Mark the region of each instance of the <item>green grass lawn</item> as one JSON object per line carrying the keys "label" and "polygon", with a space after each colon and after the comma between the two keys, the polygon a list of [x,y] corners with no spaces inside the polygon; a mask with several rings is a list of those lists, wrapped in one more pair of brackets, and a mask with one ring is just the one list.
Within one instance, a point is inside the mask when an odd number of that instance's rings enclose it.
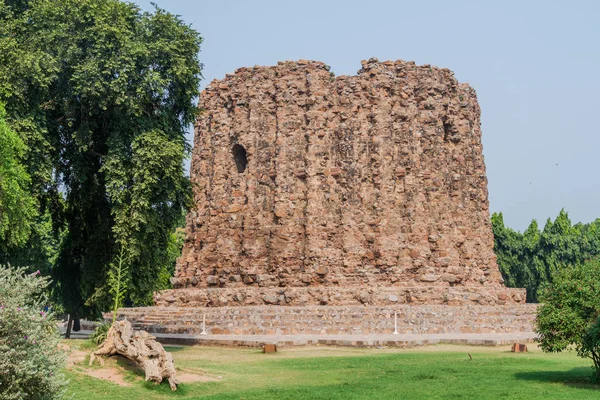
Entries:
{"label": "green grass lawn", "polygon": [[[206,375],[214,381],[182,384],[177,392],[171,393],[167,384],[159,386],[143,382],[139,372],[132,369],[122,360],[106,363],[124,372],[124,379],[132,386],[126,387],[86,375],[87,363],[76,364],[67,371],[70,381],[69,392],[77,399],[145,400],[164,399],[528,399],[600,399],[600,386],[590,384],[587,379],[591,374],[590,362],[576,357],[573,353],[545,354],[536,349],[524,354],[509,353],[508,347],[494,348],[455,346],[433,346],[406,350],[387,349],[305,348],[281,349],[277,354],[263,354],[257,349],[190,347],[169,347],[181,372]],[[467,353],[474,357],[471,362]]]}

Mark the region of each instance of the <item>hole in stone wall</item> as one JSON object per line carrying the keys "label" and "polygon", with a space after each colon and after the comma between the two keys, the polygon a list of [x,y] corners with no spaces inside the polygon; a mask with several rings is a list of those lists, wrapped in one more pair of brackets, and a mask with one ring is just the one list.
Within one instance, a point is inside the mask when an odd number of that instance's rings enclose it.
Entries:
{"label": "hole in stone wall", "polygon": [[461,142],[460,141],[460,137],[456,128],[454,124],[446,119],[445,118],[442,120],[443,124],[444,135],[443,140],[447,142],[448,141],[455,143]]}
{"label": "hole in stone wall", "polygon": [[244,147],[238,144],[237,144],[233,146],[232,151],[233,156],[237,169],[238,173],[243,173],[245,170],[248,164],[247,153]]}

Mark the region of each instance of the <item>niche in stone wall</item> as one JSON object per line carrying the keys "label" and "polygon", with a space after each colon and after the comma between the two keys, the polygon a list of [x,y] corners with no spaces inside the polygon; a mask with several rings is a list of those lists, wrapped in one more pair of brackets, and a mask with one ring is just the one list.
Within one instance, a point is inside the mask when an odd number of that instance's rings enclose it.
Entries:
{"label": "niche in stone wall", "polygon": [[460,136],[457,128],[455,124],[447,117],[442,117],[444,136],[443,138],[445,142],[449,141],[455,143],[460,143]]}
{"label": "niche in stone wall", "polygon": [[247,166],[248,162],[246,149],[242,146],[238,144],[235,144],[232,149],[233,156],[237,169],[238,173],[243,173]]}

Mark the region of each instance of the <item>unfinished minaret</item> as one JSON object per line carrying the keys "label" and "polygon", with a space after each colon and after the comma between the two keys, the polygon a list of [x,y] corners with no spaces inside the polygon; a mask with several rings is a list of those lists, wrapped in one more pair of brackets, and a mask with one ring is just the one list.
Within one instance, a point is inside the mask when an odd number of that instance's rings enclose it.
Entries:
{"label": "unfinished minaret", "polygon": [[195,209],[188,215],[185,246],[177,267],[174,289],[156,294],[156,304],[210,306],[267,304],[294,305],[398,304],[402,303],[461,304],[500,304],[525,302],[524,290],[505,288],[495,259],[489,211],[486,173],[481,143],[480,110],[474,89],[457,81],[450,70],[401,61],[385,62],[364,61],[358,75],[334,77],[325,64],[311,61],[283,62],[271,67],[241,68],[224,79],[212,82],[200,95],[200,116],[197,120],[191,174],[194,190]]}

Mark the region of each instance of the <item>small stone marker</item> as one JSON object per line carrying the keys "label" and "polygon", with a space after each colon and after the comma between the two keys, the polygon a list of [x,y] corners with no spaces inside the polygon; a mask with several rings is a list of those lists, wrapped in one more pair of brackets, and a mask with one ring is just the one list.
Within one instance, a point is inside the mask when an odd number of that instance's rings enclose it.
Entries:
{"label": "small stone marker", "polygon": [[263,347],[263,353],[276,353],[277,351],[277,349],[276,344],[265,344]]}
{"label": "small stone marker", "polygon": [[527,352],[527,346],[524,344],[514,343],[511,350],[513,352]]}

